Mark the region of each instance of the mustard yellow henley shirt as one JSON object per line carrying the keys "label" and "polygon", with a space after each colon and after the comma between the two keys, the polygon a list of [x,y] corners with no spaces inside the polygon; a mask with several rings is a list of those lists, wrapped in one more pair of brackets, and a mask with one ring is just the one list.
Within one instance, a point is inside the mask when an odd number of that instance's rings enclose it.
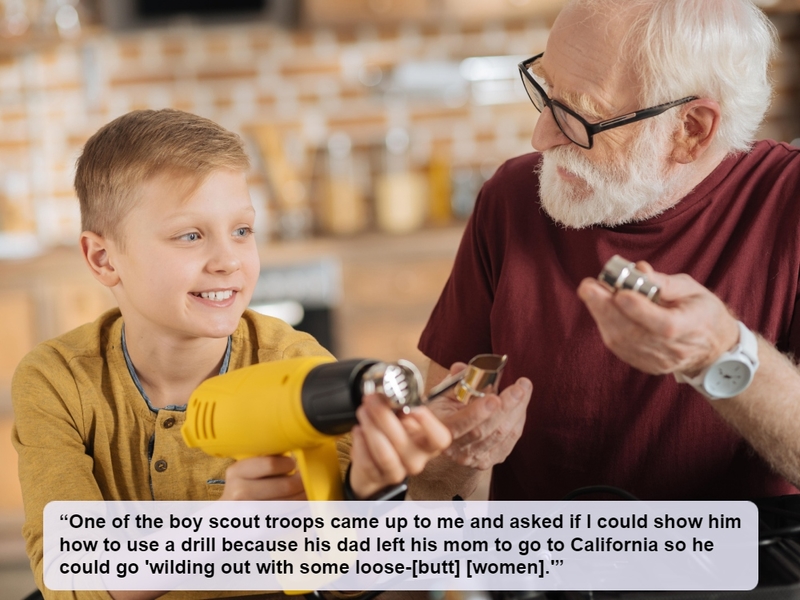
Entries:
{"label": "mustard yellow henley shirt", "polygon": [[[200,450],[186,447],[180,432],[185,416],[184,410],[150,409],[132,379],[121,346],[123,319],[118,309],[112,309],[91,323],[39,345],[20,362],[12,382],[12,397],[15,419],[12,439],[19,456],[19,470],[25,513],[23,532],[36,581],[47,599],[110,600],[106,591],[54,591],[46,589],[43,582],[43,509],[48,502],[58,500],[159,500],[216,500],[222,494],[226,469],[232,460],[210,457]],[[299,332],[280,320],[246,311],[232,336],[229,371],[256,363],[310,355],[330,355],[312,336]],[[169,592],[162,599],[193,599],[245,595],[241,592]],[[344,468],[348,460],[349,440],[340,442],[340,463]]]}

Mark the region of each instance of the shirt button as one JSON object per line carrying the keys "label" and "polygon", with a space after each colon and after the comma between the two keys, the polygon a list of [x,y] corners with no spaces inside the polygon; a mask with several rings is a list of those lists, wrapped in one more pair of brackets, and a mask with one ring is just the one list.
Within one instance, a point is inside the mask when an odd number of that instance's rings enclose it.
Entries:
{"label": "shirt button", "polygon": [[168,466],[167,462],[164,460],[157,460],[154,466],[156,471],[159,472],[165,472]]}
{"label": "shirt button", "polygon": [[163,428],[168,429],[174,426],[176,420],[172,417],[168,417],[170,418],[165,419],[162,424]]}

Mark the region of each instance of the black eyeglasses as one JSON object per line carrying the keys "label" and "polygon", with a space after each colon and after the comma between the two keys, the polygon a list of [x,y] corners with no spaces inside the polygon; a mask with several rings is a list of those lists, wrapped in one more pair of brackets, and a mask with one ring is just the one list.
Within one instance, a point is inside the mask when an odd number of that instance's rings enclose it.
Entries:
{"label": "black eyeglasses", "polygon": [[534,65],[541,59],[544,52],[518,64],[523,84],[530,99],[539,112],[543,112],[545,107],[549,107],[559,128],[570,141],[586,149],[591,149],[593,145],[593,136],[604,131],[646,119],[660,114],[676,106],[695,100],[697,96],[692,96],[637,111],[592,124],[568,107],[556,100],[550,99],[543,89],[545,83],[533,70]]}

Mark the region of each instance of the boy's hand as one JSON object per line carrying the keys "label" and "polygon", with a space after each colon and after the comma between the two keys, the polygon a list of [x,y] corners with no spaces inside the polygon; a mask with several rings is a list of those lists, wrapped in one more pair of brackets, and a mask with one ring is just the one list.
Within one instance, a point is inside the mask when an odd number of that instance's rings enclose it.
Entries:
{"label": "boy's hand", "polygon": [[295,460],[290,457],[277,455],[255,457],[239,460],[226,469],[226,481],[223,493],[219,500],[305,500],[306,496],[300,474],[296,469]]}
{"label": "boy's hand", "polygon": [[350,485],[357,498],[368,498],[389,486],[399,484],[409,475],[419,474],[424,468],[428,461],[438,455],[450,445],[452,438],[448,428],[438,420],[427,407],[417,407],[407,414],[396,414],[386,402],[377,395],[369,395],[364,397],[357,413],[359,424],[353,428],[352,435]]}

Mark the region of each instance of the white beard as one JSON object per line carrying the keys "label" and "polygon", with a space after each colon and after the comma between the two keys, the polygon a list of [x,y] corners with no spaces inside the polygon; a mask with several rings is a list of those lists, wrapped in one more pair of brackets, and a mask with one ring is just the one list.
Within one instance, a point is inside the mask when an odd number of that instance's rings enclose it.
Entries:
{"label": "white beard", "polygon": [[[665,119],[663,123],[654,123],[639,135],[620,165],[597,165],[589,161],[575,145],[557,146],[542,152],[542,161],[539,168],[541,206],[550,217],[565,227],[579,229],[597,225],[614,226],[655,216],[665,209],[658,209],[658,205],[671,206],[669,201],[679,186],[675,177],[670,178],[666,172],[666,150],[676,122]],[[566,181],[556,172],[559,167],[576,176],[578,180]]]}

